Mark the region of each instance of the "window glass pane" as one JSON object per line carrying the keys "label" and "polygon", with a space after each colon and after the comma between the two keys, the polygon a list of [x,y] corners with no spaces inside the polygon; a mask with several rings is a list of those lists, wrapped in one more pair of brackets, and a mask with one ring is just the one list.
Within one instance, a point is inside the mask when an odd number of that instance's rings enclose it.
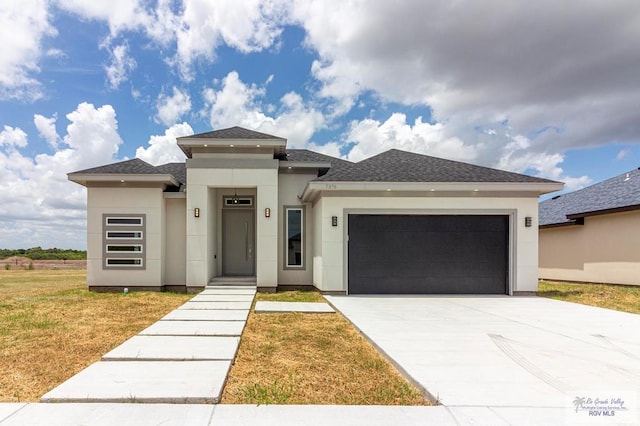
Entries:
{"label": "window glass pane", "polygon": [[107,251],[110,252],[141,252],[142,250],[142,246],[140,245],[107,245]]}
{"label": "window glass pane", "polygon": [[142,232],[132,231],[134,232],[120,231],[110,231],[108,232],[107,233],[107,238],[120,239],[142,239]]}
{"label": "window glass pane", "polygon": [[137,258],[131,259],[124,258],[122,259],[118,259],[111,258],[107,259],[107,264],[113,266],[119,265],[128,266],[137,266],[142,264],[142,259]]}
{"label": "window glass pane", "polygon": [[118,218],[114,217],[110,217],[108,218],[107,219],[107,224],[110,225],[141,225],[142,223],[142,218],[130,218],[124,217]]}
{"label": "window glass pane", "polygon": [[302,209],[287,209],[287,266],[302,266],[303,253],[302,252]]}

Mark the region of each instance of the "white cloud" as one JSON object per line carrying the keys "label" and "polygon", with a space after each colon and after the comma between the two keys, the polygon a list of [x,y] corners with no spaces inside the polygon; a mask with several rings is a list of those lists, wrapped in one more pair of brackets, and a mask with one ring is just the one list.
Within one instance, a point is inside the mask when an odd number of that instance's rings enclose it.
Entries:
{"label": "white cloud", "polygon": [[66,11],[77,15],[85,19],[92,20],[102,20],[107,22],[110,28],[111,34],[115,35],[124,30],[129,29],[135,29],[148,24],[150,17],[144,6],[140,0],[120,0],[98,1],[74,0],[56,0],[57,6]]}
{"label": "white cloud", "polygon": [[[476,148],[478,162],[494,166],[508,137],[491,135],[491,128],[507,120],[513,135],[529,135],[532,142],[528,149],[532,154],[530,168],[535,166],[534,156],[555,155],[568,149],[604,144],[612,141],[633,143],[640,141],[640,87],[637,83],[640,56],[637,52],[640,41],[640,3],[632,0],[616,2],[616,6],[597,2],[516,2],[505,7],[502,1],[444,3],[433,0],[419,0],[406,2],[297,0],[291,10],[293,19],[306,29],[306,45],[319,55],[312,67],[312,74],[321,84],[318,94],[334,102],[333,116],[340,116],[351,110],[358,97],[369,92],[385,101],[431,108],[433,122],[443,124],[447,137],[455,137]],[[476,127],[488,129],[484,135],[477,135]]]}
{"label": "white cloud", "polygon": [[49,23],[49,11],[48,2],[44,0],[26,0],[22,1],[0,1],[0,44],[3,48],[0,57],[0,99],[36,100],[42,96],[40,84],[34,76],[40,71],[38,63],[42,55],[42,42],[44,38],[55,36],[57,31]]}
{"label": "white cloud", "polygon": [[108,47],[111,63],[104,67],[107,75],[107,81],[111,89],[117,89],[121,83],[127,80],[131,71],[136,68],[136,62],[129,54],[129,50],[127,44],[122,44],[112,48]]}
{"label": "white cloud", "polygon": [[467,145],[461,140],[456,137],[450,137],[445,134],[445,125],[438,123],[434,124],[424,123],[421,117],[417,118],[412,125],[408,123],[404,114],[394,113],[383,123],[376,120],[368,119],[352,122],[346,141],[357,143],[348,154],[348,159],[352,161],[359,161],[393,148],[456,160],[467,161],[475,159],[477,155],[474,145]]}
{"label": "white cloud", "polygon": [[188,136],[194,134],[193,130],[187,122],[179,124],[173,124],[170,128],[166,129],[164,135],[152,135],[148,142],[148,147],[138,147],[136,151],[136,157],[154,165],[158,165],[175,162],[184,162],[185,158],[184,154],[178,146],[176,142],[176,138],[184,136]]}
{"label": "white cloud", "polygon": [[[86,197],[84,188],[67,180],[66,173],[114,161],[122,141],[117,131],[117,122],[114,109],[108,104],[98,108],[88,103],[80,103],[76,110],[66,115],[70,123],[67,127],[67,133],[60,142],[61,147],[52,154],[38,154],[32,157],[25,155],[3,144],[0,145],[0,178],[7,186],[0,193],[0,220],[4,244],[9,247],[26,247],[39,244],[53,246],[59,245],[62,240],[75,247],[85,247],[85,231]],[[22,137],[20,144],[26,144],[27,134]]]}
{"label": "white cloud", "polygon": [[620,161],[621,160],[625,158],[630,154],[630,150],[628,149],[622,149],[617,153],[616,158],[616,160]]}
{"label": "white cloud", "polygon": [[173,87],[173,94],[169,96],[165,94],[160,94],[156,103],[157,113],[156,119],[166,126],[170,126],[174,124],[183,116],[191,110],[191,102],[190,97],[187,91],[182,91],[176,87]]}
{"label": "white cloud", "polygon": [[5,125],[3,130],[0,133],[0,146],[4,145],[10,148],[8,149],[22,148],[27,146],[27,134],[23,130],[18,127],[13,127]]}
{"label": "white cloud", "polygon": [[58,147],[58,142],[60,138],[57,133],[55,124],[57,119],[57,115],[55,113],[51,118],[47,118],[39,114],[34,114],[34,123],[38,131],[40,136],[45,139],[50,146],[55,149]]}
{"label": "white cloud", "polygon": [[223,43],[243,53],[260,51],[273,46],[282,31],[282,26],[286,20],[287,0],[185,0],[179,11],[174,11],[168,1],[160,1],[154,13],[154,19],[147,27],[147,33],[157,41],[164,44],[176,42],[176,54],[172,62],[177,65],[184,79],[188,80],[192,78],[192,63],[199,58],[209,61],[215,60],[215,51]]}
{"label": "white cloud", "polygon": [[212,128],[223,128],[237,125],[270,134],[288,138],[288,147],[302,147],[307,143],[315,132],[325,126],[325,120],[323,114],[312,106],[307,105],[302,97],[294,92],[287,93],[280,100],[280,104],[273,113],[264,113],[272,109],[268,104],[264,106],[262,100],[265,96],[267,90],[254,84],[248,85],[241,81],[237,72],[232,71],[222,80],[220,89],[206,88],[203,94]]}

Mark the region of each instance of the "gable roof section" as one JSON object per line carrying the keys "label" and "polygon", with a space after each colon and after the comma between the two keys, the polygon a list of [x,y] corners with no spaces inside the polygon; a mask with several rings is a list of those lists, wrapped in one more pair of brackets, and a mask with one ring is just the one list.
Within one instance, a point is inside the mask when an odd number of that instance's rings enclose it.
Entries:
{"label": "gable roof section", "polygon": [[604,181],[579,190],[547,199],[539,204],[539,227],[546,227],[579,224],[582,217],[621,211],[640,209],[640,170],[636,169]]}
{"label": "gable roof section", "polygon": [[188,136],[188,138],[198,138],[215,139],[234,140],[259,139],[275,139],[286,140],[283,138],[263,133],[244,128],[237,126],[221,129]]}
{"label": "gable roof section", "polygon": [[[179,178],[174,175],[170,169],[172,168],[171,164],[165,165],[170,167],[157,167],[137,158],[74,172],[68,174],[68,179],[83,185],[90,181],[99,182],[123,181],[138,181],[162,183],[169,185],[178,186],[182,183]],[[173,171],[179,171],[177,167]]]}
{"label": "gable roof section", "polygon": [[395,149],[390,150],[356,163],[351,167],[345,167],[335,173],[331,173],[316,179],[320,181],[385,182],[488,182],[557,183],[549,180],[500,170],[403,151]]}

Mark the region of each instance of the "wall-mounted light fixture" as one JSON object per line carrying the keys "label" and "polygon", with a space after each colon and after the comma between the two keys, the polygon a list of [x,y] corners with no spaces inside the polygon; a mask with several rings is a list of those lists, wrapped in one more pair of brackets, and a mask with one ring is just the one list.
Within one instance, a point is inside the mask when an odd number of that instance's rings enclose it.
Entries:
{"label": "wall-mounted light fixture", "polygon": [[331,221],[332,226],[334,227],[338,226],[338,217],[336,216],[332,216]]}
{"label": "wall-mounted light fixture", "polygon": [[198,208],[194,208],[194,217],[199,218],[200,216],[200,209]]}
{"label": "wall-mounted light fixture", "polygon": [[532,225],[532,217],[525,217],[525,227],[531,227]]}
{"label": "wall-mounted light fixture", "polygon": [[269,218],[271,216],[271,212],[270,208],[265,208],[264,214],[266,218]]}

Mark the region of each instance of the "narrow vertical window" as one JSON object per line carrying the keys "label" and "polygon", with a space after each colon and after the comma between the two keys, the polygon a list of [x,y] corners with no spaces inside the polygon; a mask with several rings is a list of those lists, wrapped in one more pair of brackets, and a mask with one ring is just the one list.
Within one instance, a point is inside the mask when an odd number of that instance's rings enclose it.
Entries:
{"label": "narrow vertical window", "polygon": [[285,208],[286,232],[286,267],[297,268],[303,268],[304,250],[304,240],[303,236],[304,228],[303,208],[299,207]]}

